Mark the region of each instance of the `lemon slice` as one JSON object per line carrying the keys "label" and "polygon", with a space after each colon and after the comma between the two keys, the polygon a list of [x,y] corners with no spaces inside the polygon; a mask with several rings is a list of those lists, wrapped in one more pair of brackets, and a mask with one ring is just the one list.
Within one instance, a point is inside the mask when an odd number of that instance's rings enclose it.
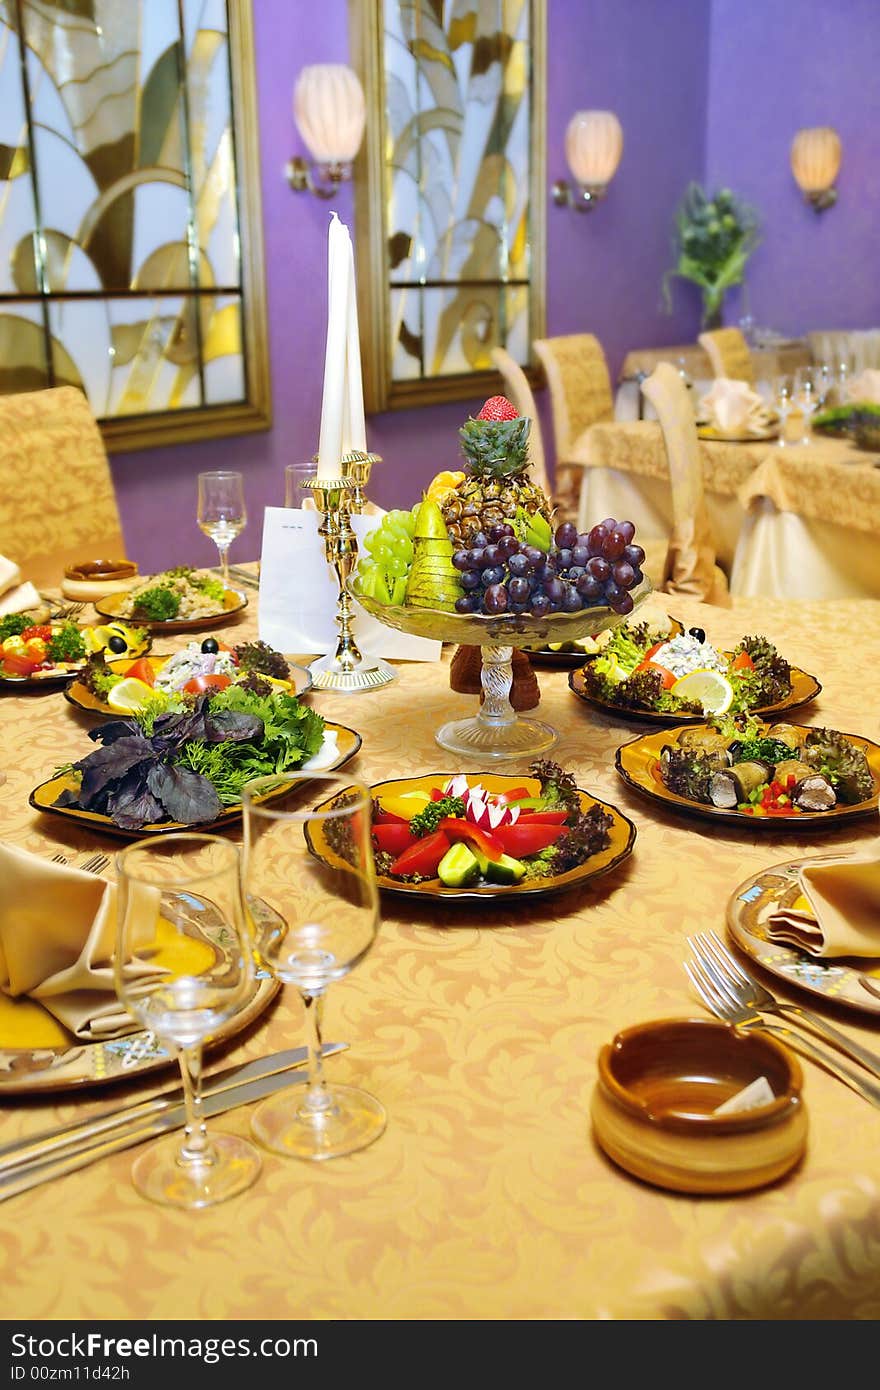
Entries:
{"label": "lemon slice", "polygon": [[632,671],[626,669],[623,665],[614,660],[605,674],[609,680],[618,683],[625,681],[632,675]]}
{"label": "lemon slice", "polygon": [[107,703],[112,709],[122,712],[133,712],[143,709],[156,693],[149,685],[139,679],[132,677],[126,677],[110,689],[107,695]]}
{"label": "lemon slice", "polygon": [[720,714],[726,712],[732,704],[734,692],[730,682],[720,672],[707,668],[701,668],[688,673],[676,680],[671,689],[670,693],[684,700],[701,704],[705,714]]}

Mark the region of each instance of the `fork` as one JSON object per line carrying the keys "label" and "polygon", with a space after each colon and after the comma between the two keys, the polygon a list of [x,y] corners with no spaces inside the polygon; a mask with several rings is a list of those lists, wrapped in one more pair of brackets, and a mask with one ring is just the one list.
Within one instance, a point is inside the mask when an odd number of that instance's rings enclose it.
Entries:
{"label": "fork", "polygon": [[[98,852],[83,861],[79,868],[87,872],[98,874],[102,872],[110,862],[109,858],[106,854]],[[58,853],[52,856],[51,862],[65,865],[70,862],[64,854]]]}
{"label": "fork", "polygon": [[861,1069],[852,1066],[839,1054],[824,1047],[785,1023],[769,1023],[750,1006],[738,1003],[730,996],[721,991],[701,960],[683,963],[685,971],[698,996],[712,1014],[735,1027],[754,1027],[780,1039],[790,1047],[819,1065],[843,1082],[874,1106],[880,1108],[880,1086],[875,1085]]}
{"label": "fork", "polygon": [[790,1016],[862,1065],[876,1078],[880,1079],[880,1056],[848,1037],[823,1019],[797,1005],[780,1000],[744,970],[715,932],[708,932],[689,939],[691,951],[701,959],[718,985],[736,1001],[761,1013],[772,1013],[783,1019]]}

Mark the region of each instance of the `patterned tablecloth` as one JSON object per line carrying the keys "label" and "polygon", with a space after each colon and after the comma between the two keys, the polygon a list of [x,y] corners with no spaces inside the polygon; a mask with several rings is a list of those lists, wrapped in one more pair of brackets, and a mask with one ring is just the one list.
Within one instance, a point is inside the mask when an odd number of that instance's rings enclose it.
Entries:
{"label": "patterned tablecloth", "polygon": [[[877,824],[866,820],[816,837],[777,825],[736,833],[654,810],[627,791],[613,770],[613,751],[637,729],[594,713],[569,692],[566,673],[540,669],[540,715],[562,731],[557,756],[583,786],[618,804],[638,825],[633,857],[597,885],[548,899],[428,908],[386,899],[379,939],[368,959],[329,992],[326,1035],[352,1043],[327,1069],[374,1092],[388,1109],[388,1131],[360,1154],[313,1166],[268,1155],[257,1186],[224,1206],[187,1216],[142,1201],[129,1182],[130,1152],[6,1202],[0,1231],[6,1316],[39,1319],[743,1319],[875,1318],[880,1304],[880,1114],[825,1072],[804,1062],[810,1145],[800,1169],[777,1187],[727,1200],[671,1195],[630,1178],[607,1161],[591,1138],[588,1110],[599,1049],[621,1028],[650,1018],[699,1014],[681,967],[689,932],[722,927],[727,897],[750,872],[812,851],[876,844]],[[723,645],[748,632],[764,631],[791,660],[820,676],[825,691],[805,718],[879,738],[877,705],[865,676],[880,667],[880,604],[743,601],[730,612],[677,601],[677,614]],[[112,849],[119,843],[31,811],[27,793],[60,763],[84,754],[89,721],[55,692],[0,695],[1,833],[8,842],[45,855]],[[367,780],[454,768],[432,735],[443,720],[472,710],[476,699],[449,691],[448,651],[440,664],[401,664],[397,683],[358,697],[311,695],[322,714],[359,729],[365,742],[350,771]],[[241,1059],[303,1042],[303,1014],[292,991],[283,991],[269,1013],[223,1059]],[[11,1101],[4,1106],[4,1141],[85,1112],[110,1098],[96,1090],[89,1098]],[[880,1028],[851,1013],[843,1021],[862,1040],[880,1047]],[[254,635],[255,597],[231,633]],[[248,1113],[224,1116],[223,1126],[246,1133]]]}

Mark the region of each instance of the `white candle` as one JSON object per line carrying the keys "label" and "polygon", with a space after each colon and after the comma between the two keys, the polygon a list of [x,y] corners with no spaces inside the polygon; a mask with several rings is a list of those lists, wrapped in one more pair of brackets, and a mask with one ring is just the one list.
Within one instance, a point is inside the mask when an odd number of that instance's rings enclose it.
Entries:
{"label": "white candle", "polygon": [[348,305],[350,270],[350,239],[344,226],[333,211],[328,236],[328,315],[321,419],[317,471],[317,479],[338,478],[341,474],[340,460],[343,452],[343,416],[349,409],[346,384],[347,370]]}
{"label": "white candle", "polygon": [[349,264],[347,334],[347,383],[348,389],[347,436],[343,436],[343,452],[359,451],[366,453],[366,438],[361,359],[357,308],[354,254],[350,235],[347,231]]}

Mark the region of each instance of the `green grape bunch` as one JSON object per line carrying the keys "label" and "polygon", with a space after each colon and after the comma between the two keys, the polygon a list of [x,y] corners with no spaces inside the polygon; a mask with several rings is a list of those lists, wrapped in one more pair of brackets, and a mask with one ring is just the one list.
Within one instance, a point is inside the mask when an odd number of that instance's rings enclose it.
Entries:
{"label": "green grape bunch", "polygon": [[389,511],[381,520],[379,526],[365,536],[357,570],[359,588],[362,593],[384,603],[398,605],[403,603],[410,569],[413,562],[415,518],[420,504],[416,504],[411,511],[396,509]]}

